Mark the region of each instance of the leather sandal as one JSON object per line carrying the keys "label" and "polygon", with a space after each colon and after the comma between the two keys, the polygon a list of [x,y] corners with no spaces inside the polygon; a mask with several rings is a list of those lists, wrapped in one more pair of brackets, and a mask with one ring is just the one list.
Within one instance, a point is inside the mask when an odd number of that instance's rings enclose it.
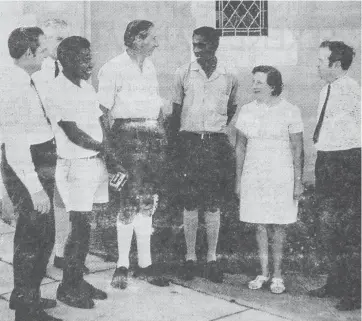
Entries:
{"label": "leather sandal", "polygon": [[269,277],[270,276],[266,277],[262,275],[258,275],[255,279],[249,282],[248,285],[249,289],[256,290],[260,289],[265,283],[269,281]]}
{"label": "leather sandal", "polygon": [[283,279],[279,278],[272,278],[270,287],[270,291],[275,294],[280,294],[284,292],[285,292],[285,287]]}

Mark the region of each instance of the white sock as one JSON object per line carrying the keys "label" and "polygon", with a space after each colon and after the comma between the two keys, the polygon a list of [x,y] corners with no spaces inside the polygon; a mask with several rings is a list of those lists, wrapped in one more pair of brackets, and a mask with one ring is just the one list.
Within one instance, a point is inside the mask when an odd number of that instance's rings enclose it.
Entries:
{"label": "white sock", "polygon": [[219,209],[215,212],[205,212],[205,220],[207,236],[208,249],[207,260],[208,262],[212,261],[216,261],[216,252],[218,240],[220,224],[220,211]]}
{"label": "white sock", "polygon": [[136,235],[137,244],[138,260],[138,266],[142,268],[147,267],[152,264],[151,255],[151,247],[150,243],[152,231],[152,217],[137,214],[133,222]]}
{"label": "white sock", "polygon": [[55,243],[54,247],[55,251],[55,255],[59,257],[64,257],[64,249],[66,241],[67,240],[70,229],[69,214],[66,210],[65,207],[62,207],[54,205],[55,227]]}
{"label": "white sock", "polygon": [[117,263],[117,267],[124,267],[129,268],[129,255],[134,228],[133,223],[127,224],[123,224],[117,217],[117,235],[118,251],[118,255],[119,255]]}
{"label": "white sock", "polygon": [[195,250],[198,225],[198,210],[188,211],[184,208],[183,217],[184,233],[186,242],[187,252],[186,257],[186,261],[191,260],[196,261],[197,259]]}

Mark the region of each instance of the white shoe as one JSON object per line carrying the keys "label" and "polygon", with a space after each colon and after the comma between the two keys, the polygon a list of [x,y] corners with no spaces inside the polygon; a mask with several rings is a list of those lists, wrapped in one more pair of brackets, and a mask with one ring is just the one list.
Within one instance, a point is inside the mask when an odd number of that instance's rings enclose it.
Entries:
{"label": "white shoe", "polygon": [[256,290],[261,289],[264,284],[265,283],[269,281],[270,277],[266,277],[262,275],[258,275],[255,279],[249,282],[248,285],[249,289]]}

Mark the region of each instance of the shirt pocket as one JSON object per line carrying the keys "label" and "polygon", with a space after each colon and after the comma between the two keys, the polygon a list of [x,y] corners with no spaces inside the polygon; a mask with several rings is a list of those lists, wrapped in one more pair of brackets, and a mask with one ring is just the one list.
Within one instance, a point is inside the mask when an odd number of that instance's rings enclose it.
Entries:
{"label": "shirt pocket", "polygon": [[223,115],[227,115],[228,103],[229,99],[229,95],[220,93],[217,97],[215,97],[216,110],[218,114]]}

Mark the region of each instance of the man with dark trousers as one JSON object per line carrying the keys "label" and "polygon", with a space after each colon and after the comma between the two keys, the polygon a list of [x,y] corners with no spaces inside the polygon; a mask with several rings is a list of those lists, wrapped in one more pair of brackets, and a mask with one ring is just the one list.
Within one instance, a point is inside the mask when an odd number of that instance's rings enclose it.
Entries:
{"label": "man with dark trousers", "polygon": [[56,163],[54,137],[42,103],[38,95],[31,76],[35,72],[40,69],[45,54],[44,37],[43,31],[38,27],[16,28],[10,35],[8,41],[9,52],[15,63],[2,72],[0,88],[2,101],[1,106],[1,124],[3,140],[1,170],[5,187],[18,215],[14,240],[13,270],[14,274],[14,288],[10,297],[10,308],[15,310],[15,321],[52,321],[60,320],[47,314],[44,310],[55,306],[57,301],[41,298],[40,285],[45,275],[46,267],[54,245],[54,213],[53,209],[54,173]]}
{"label": "man with dark trousers", "polygon": [[313,141],[317,150],[317,158],[315,166],[316,186],[316,193],[318,208],[320,245],[328,258],[328,276],[326,284],[322,287],[309,292],[310,296],[318,297],[335,296],[341,298],[336,308],[340,310],[353,310],[361,307],[361,138],[360,134],[361,106],[360,93],[361,89],[357,81],[349,77],[347,73],[355,54],[353,48],[340,41],[323,41],[319,48],[318,71],[320,76],[326,83],[320,94],[317,122],[313,137]]}
{"label": "man with dark trousers", "polygon": [[175,79],[172,116],[170,120],[169,130],[172,143],[178,137],[175,147],[177,149],[178,167],[175,172],[179,173],[181,201],[184,209],[183,214],[184,231],[186,242],[187,252],[183,272],[185,279],[190,280],[195,276],[196,253],[195,248],[199,210],[204,210],[208,249],[207,262],[204,271],[204,277],[214,282],[220,283],[223,279],[223,274],[216,261],[216,250],[218,241],[220,222],[220,207],[226,196],[232,195],[235,172],[235,162],[234,151],[228,139],[228,125],[236,110],[236,97],[238,85],[237,78],[215,55],[219,42],[219,32],[212,27],[200,27],[194,31],[192,36],[193,50],[197,60],[180,67],[177,71]]}

